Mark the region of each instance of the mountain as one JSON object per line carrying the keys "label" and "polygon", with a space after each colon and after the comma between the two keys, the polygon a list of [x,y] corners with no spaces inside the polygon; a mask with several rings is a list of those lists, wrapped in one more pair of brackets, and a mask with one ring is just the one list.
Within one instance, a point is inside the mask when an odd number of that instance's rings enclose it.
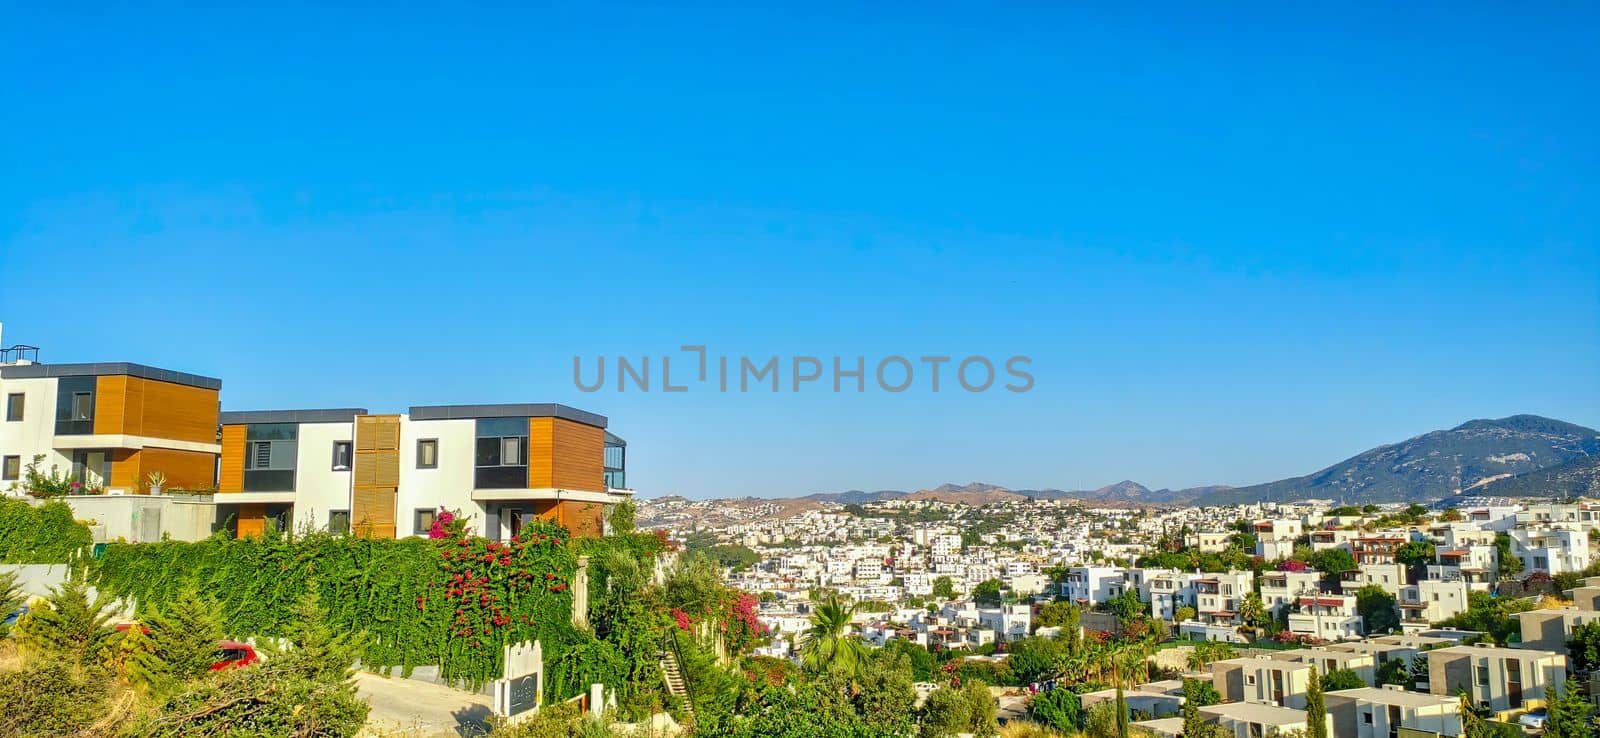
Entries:
{"label": "mountain", "polygon": [[1600,496],[1600,456],[1588,456],[1575,459],[1563,464],[1484,483],[1470,492],[1475,495],[1498,497],[1544,496],[1559,497]]}
{"label": "mountain", "polygon": [[[1540,478],[1527,476],[1600,455],[1600,433],[1591,428],[1533,415],[1517,415],[1506,418],[1473,420],[1451,429],[1430,432],[1398,443],[1377,447],[1309,475],[1206,494],[1198,498],[1197,504],[1236,504],[1260,501],[1281,501],[1314,498],[1334,499],[1349,503],[1393,502],[1443,498],[1462,492],[1476,495],[1509,493],[1489,491],[1502,483],[1524,495],[1551,494],[1538,488]],[[1592,461],[1588,478],[1580,465],[1573,470],[1574,479],[1593,479]],[[1511,482],[1522,477],[1526,482]]]}

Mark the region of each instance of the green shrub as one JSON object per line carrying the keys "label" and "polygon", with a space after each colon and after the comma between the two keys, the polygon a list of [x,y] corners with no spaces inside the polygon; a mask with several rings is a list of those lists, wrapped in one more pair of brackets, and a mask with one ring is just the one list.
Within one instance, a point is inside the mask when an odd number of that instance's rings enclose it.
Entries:
{"label": "green shrub", "polygon": [[65,503],[54,501],[36,506],[20,499],[0,498],[0,563],[17,564],[52,564],[67,563],[81,556],[92,545],[92,538],[87,526],[75,520],[71,508]]}
{"label": "green shrub", "polygon": [[75,735],[84,727],[105,716],[108,691],[108,682],[103,674],[72,665],[63,660],[43,658],[32,660],[20,669],[0,672],[0,735],[16,738],[40,738]]}

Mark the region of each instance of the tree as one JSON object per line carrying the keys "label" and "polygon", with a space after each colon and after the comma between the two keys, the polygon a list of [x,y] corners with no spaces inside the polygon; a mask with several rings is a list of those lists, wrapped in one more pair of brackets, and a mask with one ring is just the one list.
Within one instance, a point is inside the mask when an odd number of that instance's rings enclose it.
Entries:
{"label": "tree", "polygon": [[1085,719],[1084,735],[1090,738],[1120,738],[1118,731],[1118,723],[1116,706],[1113,701],[1106,700],[1097,703],[1088,710]]}
{"label": "tree", "polygon": [[296,606],[286,637],[293,648],[273,654],[282,666],[317,682],[329,684],[349,684],[353,695],[354,665],[366,641],[366,633],[333,629],[313,586]]}
{"label": "tree", "polygon": [[1590,726],[1590,716],[1594,708],[1586,697],[1583,684],[1575,677],[1568,677],[1560,696],[1549,702],[1545,738],[1590,738],[1594,735]]}
{"label": "tree", "polygon": [[1335,576],[1343,572],[1358,569],[1356,561],[1349,551],[1342,548],[1330,548],[1313,552],[1308,563],[1315,569],[1327,576]]}
{"label": "tree", "polygon": [[1183,683],[1184,702],[1182,707],[1183,735],[1190,738],[1206,735],[1209,727],[1198,708],[1221,701],[1215,688],[1210,682],[1194,679],[1185,679]]}
{"label": "tree", "polygon": [[1571,638],[1567,644],[1572,668],[1575,673],[1587,673],[1600,667],[1600,621],[1592,621],[1575,627]]}
{"label": "tree", "polygon": [[1183,606],[1176,609],[1174,613],[1173,617],[1176,622],[1181,622],[1194,619],[1197,614],[1196,608],[1189,606]]}
{"label": "tree", "polygon": [[963,685],[962,692],[969,705],[969,718],[966,731],[977,738],[992,738],[996,733],[998,728],[996,703],[985,683],[978,680],[970,680]]}
{"label": "tree", "polygon": [[1524,564],[1520,558],[1515,555],[1512,549],[1512,542],[1509,534],[1502,532],[1495,535],[1495,544],[1499,574],[1502,579],[1514,576],[1522,572]]}
{"label": "tree", "polygon": [[1426,566],[1433,563],[1436,559],[1436,547],[1434,543],[1427,541],[1410,541],[1399,546],[1394,555],[1397,563],[1413,568]]}
{"label": "tree", "polygon": [[936,662],[934,655],[925,647],[918,643],[901,638],[896,638],[888,641],[883,650],[890,655],[904,656],[907,660],[914,681],[925,682],[933,679]]}
{"label": "tree", "polygon": [[1369,584],[1357,591],[1357,612],[1362,617],[1366,634],[1392,632],[1400,627],[1396,598],[1381,586]]}
{"label": "tree", "polygon": [[1409,687],[1412,682],[1408,663],[1401,658],[1386,659],[1378,668],[1376,674],[1376,679],[1379,685],[1396,685]]}
{"label": "tree", "polygon": [[1014,673],[1021,682],[1026,683],[1045,680],[1055,676],[1060,672],[1063,660],[1067,657],[1065,645],[1060,641],[1046,638],[1030,637],[1013,642],[1010,647],[1009,662]]}
{"label": "tree", "polygon": [[1330,670],[1326,675],[1321,677],[1321,690],[1326,691],[1333,691],[1362,688],[1368,686],[1356,672],[1350,669],[1342,668]]}
{"label": "tree", "polygon": [[805,668],[813,672],[823,672],[837,670],[846,673],[854,673],[858,671],[866,654],[865,646],[860,639],[850,632],[855,608],[836,594],[832,594],[816,605],[812,613],[810,627],[802,636],[801,649],[802,663]]}
{"label": "tree", "polygon": [[960,689],[953,687],[943,687],[929,693],[923,705],[919,733],[922,738],[951,738],[966,730],[971,723],[971,704]]}
{"label": "tree", "polygon": [[1123,625],[1127,625],[1142,616],[1146,611],[1145,605],[1141,602],[1135,590],[1129,589],[1114,597],[1109,599],[1106,604],[1108,610],[1115,614],[1119,623]]}
{"label": "tree", "polygon": [[1195,644],[1185,663],[1190,671],[1203,671],[1211,662],[1235,658],[1235,650],[1230,644],[1216,641],[1203,641]]}
{"label": "tree", "polygon": [[1033,721],[1048,725],[1065,734],[1076,733],[1083,728],[1085,716],[1079,695],[1064,687],[1038,693],[1031,698],[1029,705],[1029,714]]}
{"label": "tree", "polygon": [[1427,514],[1427,508],[1421,504],[1413,503],[1406,508],[1406,515],[1413,518],[1421,518]]}
{"label": "tree", "polygon": [[202,599],[194,586],[190,585],[163,610],[148,619],[149,634],[153,649],[152,657],[162,664],[156,671],[178,681],[184,681],[204,675],[217,660],[218,643],[224,636],[221,615],[215,604]]}
{"label": "tree", "polygon": [[613,506],[610,515],[611,532],[615,535],[623,535],[633,533],[636,528],[637,505],[631,500],[625,500]]}
{"label": "tree", "polygon": [[1409,675],[1411,681],[1406,685],[1408,689],[1413,688],[1417,684],[1425,684],[1429,682],[1429,661],[1426,654],[1419,654],[1412,659],[1410,666]]}
{"label": "tree", "polygon": [[1458,713],[1462,724],[1462,738],[1495,738],[1496,732],[1485,717],[1472,703],[1467,693],[1463,690],[1459,695]]}
{"label": "tree", "polygon": [[1040,616],[1038,622],[1040,627],[1055,627],[1064,630],[1075,630],[1079,627],[1081,612],[1076,604],[1069,602],[1051,602],[1040,606]]}
{"label": "tree", "polygon": [[108,604],[98,597],[92,604],[88,598],[88,585],[82,578],[74,577],[55,590],[44,602],[19,620],[17,627],[20,643],[26,652],[45,657],[64,658],[80,666],[100,661],[101,651],[113,632],[109,625],[111,615],[106,610]]}
{"label": "tree", "polygon": [[1129,713],[1123,687],[1119,680],[1115,690],[1116,729],[1118,738],[1129,738]]}
{"label": "tree", "polygon": [[1371,503],[1362,506],[1361,511],[1363,514],[1370,515],[1380,512],[1380,508],[1375,504],[1369,504]]}
{"label": "tree", "polygon": [[934,579],[932,592],[933,596],[945,601],[955,599],[956,594],[952,578],[948,576],[941,576]]}
{"label": "tree", "polygon": [[1465,518],[1458,508],[1454,507],[1449,507],[1441,515],[1441,519],[1445,522],[1457,522],[1461,521]]}
{"label": "tree", "polygon": [[1323,686],[1317,670],[1314,666],[1310,671],[1306,693],[1307,704],[1306,708],[1307,738],[1328,738],[1326,709],[1323,694]]}
{"label": "tree", "polygon": [[1258,629],[1265,629],[1272,623],[1271,618],[1259,594],[1255,592],[1250,592],[1245,595],[1241,602],[1239,614],[1246,625]]}
{"label": "tree", "polygon": [[17,583],[17,576],[15,572],[0,572],[0,638],[6,637],[9,633],[12,626],[4,621],[7,616],[19,610],[26,602],[28,598],[20,589]]}
{"label": "tree", "polygon": [[975,587],[972,593],[973,600],[979,607],[997,607],[1002,604],[1002,596],[1003,582],[998,579],[990,579],[982,582]]}

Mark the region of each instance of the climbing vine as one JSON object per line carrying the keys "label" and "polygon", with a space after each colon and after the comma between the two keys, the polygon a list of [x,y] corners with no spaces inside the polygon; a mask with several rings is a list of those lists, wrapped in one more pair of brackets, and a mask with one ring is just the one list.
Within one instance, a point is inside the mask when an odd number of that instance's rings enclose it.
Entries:
{"label": "climbing vine", "polygon": [[324,533],[286,534],[230,539],[223,534],[203,541],[111,544],[91,566],[91,577],[105,594],[132,597],[141,616],[172,602],[189,584],[220,605],[229,637],[281,637],[288,633],[295,606],[312,586],[335,627],[368,634],[362,660],[368,668],[409,672],[417,666],[438,665],[442,677],[474,688],[502,675],[503,645],[538,640],[546,656],[548,699],[562,699],[584,691],[590,682],[624,679],[637,655],[626,648],[572,626],[572,585],[580,553],[599,557],[615,549],[649,567],[657,548],[651,535],[572,540],[565,529],[549,523],[530,525],[511,541],[499,542],[466,533],[465,520],[440,514],[441,525],[427,538],[376,540]]}
{"label": "climbing vine", "polygon": [[50,564],[67,563],[87,551],[93,540],[87,527],[75,520],[71,508],[62,502],[48,502],[36,506],[20,499],[0,499],[0,563],[15,564]]}

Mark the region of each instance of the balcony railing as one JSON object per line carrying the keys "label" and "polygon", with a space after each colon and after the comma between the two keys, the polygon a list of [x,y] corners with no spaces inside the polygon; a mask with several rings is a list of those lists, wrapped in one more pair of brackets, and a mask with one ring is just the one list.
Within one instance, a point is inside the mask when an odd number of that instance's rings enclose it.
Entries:
{"label": "balcony railing", "polygon": [[35,346],[18,344],[7,348],[0,348],[0,364],[33,363],[38,363],[39,347]]}

